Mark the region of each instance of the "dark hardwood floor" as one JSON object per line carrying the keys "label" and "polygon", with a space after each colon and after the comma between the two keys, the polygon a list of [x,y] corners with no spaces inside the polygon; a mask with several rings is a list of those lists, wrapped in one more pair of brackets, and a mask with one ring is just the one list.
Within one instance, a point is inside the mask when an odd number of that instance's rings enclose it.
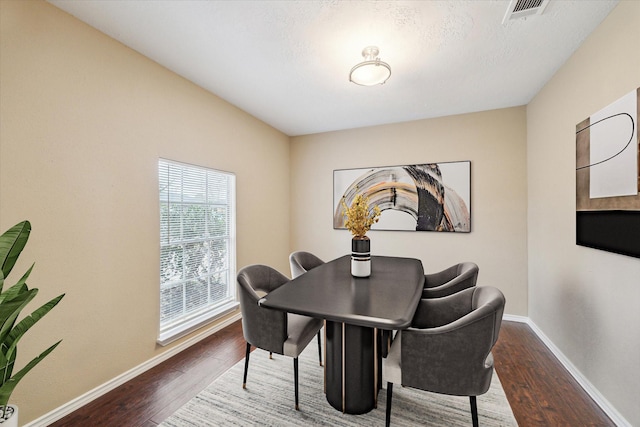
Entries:
{"label": "dark hardwood floor", "polygon": [[527,324],[503,321],[498,341],[493,350],[495,367],[519,426],[616,426],[590,397],[531,329]]}
{"label": "dark hardwood floor", "polygon": [[[241,323],[238,321],[69,415],[54,423],[53,427],[70,426],[86,427],[111,426],[154,427],[212,382],[216,378],[244,357],[245,343],[242,336]],[[503,322],[500,337],[493,351],[496,369],[519,426],[611,426],[615,425],[584,391],[527,325],[514,322]]]}

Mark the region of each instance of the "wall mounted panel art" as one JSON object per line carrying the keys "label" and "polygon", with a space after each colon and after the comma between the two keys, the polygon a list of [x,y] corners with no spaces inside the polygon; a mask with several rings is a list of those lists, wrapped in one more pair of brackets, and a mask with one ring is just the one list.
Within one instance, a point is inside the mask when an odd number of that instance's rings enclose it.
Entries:
{"label": "wall mounted panel art", "polygon": [[349,206],[356,195],[360,193],[369,197],[371,206],[376,205],[382,210],[379,222],[373,225],[372,230],[398,230],[460,232],[470,232],[471,228],[470,202],[471,196],[471,178],[470,161],[451,162],[368,168],[334,170],[334,201],[333,224],[336,229],[344,229],[344,218],[342,214],[342,199]]}
{"label": "wall mounted panel art", "polygon": [[640,258],[640,140],[638,136],[638,122],[640,102],[640,87],[576,125],[576,243],[580,245]]}

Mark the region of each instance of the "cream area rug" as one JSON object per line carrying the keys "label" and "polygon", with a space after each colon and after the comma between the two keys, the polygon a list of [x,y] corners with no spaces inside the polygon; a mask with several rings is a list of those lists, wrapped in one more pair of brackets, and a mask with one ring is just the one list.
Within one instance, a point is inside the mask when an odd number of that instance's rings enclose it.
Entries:
{"label": "cream area rug", "polygon": [[[316,339],[312,341],[299,358],[299,390],[300,410],[296,412],[294,405],[293,359],[276,354],[270,360],[268,352],[258,349],[251,353],[246,390],[242,388],[244,358],[161,424],[162,427],[244,426],[385,426],[386,388],[379,391],[377,408],[364,415],[354,415],[344,414],[330,406],[325,397],[323,389],[323,367],[319,366]],[[391,426],[471,426],[469,397],[446,396],[403,387],[396,385],[393,394]],[[516,421],[495,371],[489,392],[477,398],[479,421],[480,426],[518,426]]]}

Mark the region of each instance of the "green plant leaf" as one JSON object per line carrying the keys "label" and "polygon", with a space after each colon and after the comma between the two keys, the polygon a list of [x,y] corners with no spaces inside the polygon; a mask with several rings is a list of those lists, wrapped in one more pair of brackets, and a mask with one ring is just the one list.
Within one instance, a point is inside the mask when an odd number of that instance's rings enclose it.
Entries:
{"label": "green plant leaf", "polygon": [[25,273],[21,278],[16,284],[17,285],[26,285],[26,281],[30,275],[32,271],[35,264],[35,263],[31,265],[31,266]]}
{"label": "green plant leaf", "polygon": [[[32,265],[17,283],[7,290],[6,292],[0,293],[0,304],[6,299],[12,297],[10,296],[16,293],[20,293],[28,290],[26,283],[26,281],[30,275],[33,269],[34,265],[33,263]],[[0,279],[2,279],[2,273],[0,270]],[[0,286],[0,291],[2,290],[2,286]]]}
{"label": "green plant leaf", "polygon": [[14,298],[18,295],[29,290],[26,284],[18,282],[14,285],[8,289],[4,292],[0,294],[0,304],[6,300],[10,300]]}
{"label": "green plant leaf", "polygon": [[[10,298],[3,300],[0,304],[0,351],[6,354],[11,344],[6,342],[10,338],[12,343],[15,338],[10,337],[13,328],[16,320],[23,308],[36,296],[38,289],[32,289],[21,292]],[[16,287],[14,286],[7,291],[8,294],[10,292]]]}
{"label": "green plant leaf", "polygon": [[7,359],[4,352],[0,352],[0,384],[3,384],[8,381],[11,377],[14,365],[15,365],[16,352],[13,352],[10,359]]}
{"label": "green plant leaf", "polygon": [[6,406],[13,391],[20,380],[58,345],[60,341],[50,347],[13,375],[17,352],[17,344],[28,330],[60,302],[64,294],[54,298],[25,317],[16,324],[18,318],[23,309],[31,302],[38,292],[37,288],[29,289],[26,282],[32,272],[33,264],[16,284],[4,291],[4,281],[13,268],[29,237],[31,226],[27,220],[16,225],[0,236],[0,395],[0,408]]}
{"label": "green plant leaf", "polygon": [[37,357],[32,360],[10,379],[2,384],[0,387],[0,406],[6,406],[11,395],[16,386],[21,379],[33,368],[40,362],[59,345],[62,340],[61,340],[56,343],[43,352]]}
{"label": "green plant leaf", "polygon": [[19,255],[25,246],[29,237],[31,226],[29,221],[23,221],[5,232],[0,237],[0,269],[3,273],[5,278],[7,277],[15,264]]}
{"label": "green plant leaf", "polygon": [[56,306],[65,295],[66,294],[61,294],[44,304],[19,322],[11,331],[6,339],[1,343],[8,346],[7,352],[12,352],[15,347],[22,336],[36,323],[52,309]]}

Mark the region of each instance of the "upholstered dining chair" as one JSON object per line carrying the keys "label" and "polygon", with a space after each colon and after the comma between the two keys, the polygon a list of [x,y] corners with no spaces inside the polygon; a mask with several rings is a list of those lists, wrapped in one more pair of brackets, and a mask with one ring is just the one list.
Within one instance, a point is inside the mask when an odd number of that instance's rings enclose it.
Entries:
{"label": "upholstered dining chair", "polygon": [[392,396],[394,384],[447,395],[469,396],[473,426],[478,427],[478,419],[476,397],[485,393],[489,389],[493,372],[493,358],[491,350],[498,338],[505,304],[505,299],[501,291],[493,287],[472,287],[446,297],[421,300],[412,321],[412,326],[398,333],[392,345],[387,358],[383,360],[383,377],[387,382],[386,426],[390,426]]}
{"label": "upholstered dining chair", "polygon": [[237,276],[241,306],[243,334],[247,343],[243,381],[243,388],[246,388],[249,359],[252,346],[268,351],[274,353],[292,357],[294,366],[295,409],[299,410],[298,387],[298,357],[323,326],[322,320],[267,308],[260,305],[260,299],[287,282],[290,279],[269,266],[261,265],[250,265],[240,270]]}
{"label": "upholstered dining chair", "polygon": [[292,278],[295,278],[308,271],[320,265],[324,264],[324,261],[319,258],[313,254],[308,252],[302,251],[297,251],[290,254],[289,259],[290,266]]}
{"label": "upholstered dining chair", "polygon": [[447,296],[476,285],[479,269],[475,263],[471,262],[461,262],[439,272],[425,275],[425,281],[422,298],[434,298]]}
{"label": "upholstered dining chair", "polygon": [[[297,251],[290,254],[289,260],[292,278],[295,278],[312,269],[320,265],[324,264],[324,261],[311,253],[303,251]],[[317,337],[318,343],[318,348],[320,360],[322,359],[321,353],[322,351],[321,340],[322,342],[321,331],[318,331]],[[320,365],[322,365],[322,361],[320,361]]]}

